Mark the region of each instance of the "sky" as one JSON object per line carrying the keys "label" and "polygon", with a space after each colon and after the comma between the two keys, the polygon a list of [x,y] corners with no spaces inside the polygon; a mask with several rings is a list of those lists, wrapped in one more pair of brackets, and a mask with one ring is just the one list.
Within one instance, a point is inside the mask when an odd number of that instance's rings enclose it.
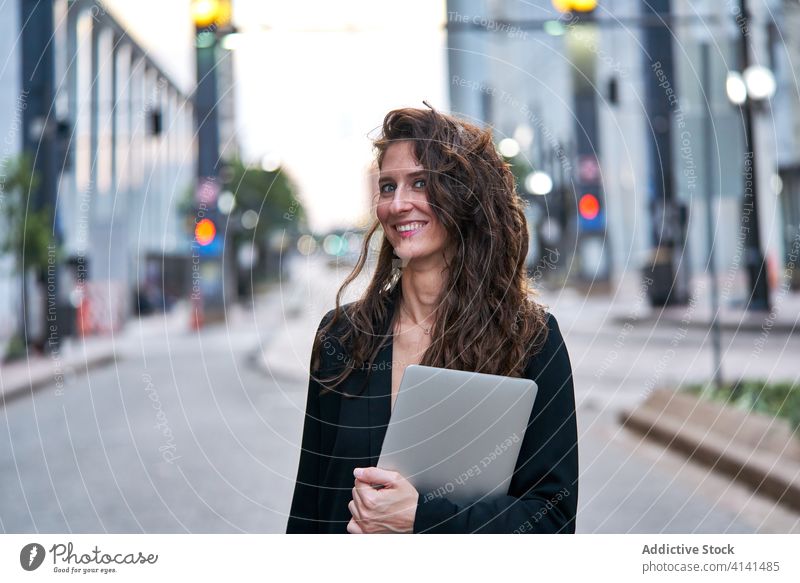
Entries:
{"label": "sky", "polygon": [[279,157],[298,184],[314,230],[322,231],[338,226],[353,226],[368,210],[370,195],[366,176],[373,154],[369,136],[374,136],[388,110],[404,106],[423,107],[423,99],[438,108],[447,108],[446,54],[444,25],[445,11],[444,0],[411,0],[403,3],[369,0],[282,2],[270,1],[248,2],[240,0],[234,4],[234,20],[244,35],[235,50],[236,96],[238,107],[238,132],[244,156],[257,161],[264,155]]}
{"label": "sky", "polygon": [[[336,227],[352,227],[368,214],[370,197],[367,174],[373,155],[369,136],[374,136],[388,110],[404,106],[423,107],[423,99],[436,108],[447,109],[446,40],[444,25],[446,14],[445,0],[408,0],[402,3],[379,0],[298,0],[290,2],[271,0],[233,0],[233,22],[242,34],[236,38],[234,57],[237,115],[236,132],[244,160],[258,164],[266,156],[279,159],[297,185],[313,230],[320,233]],[[105,0],[104,5],[119,18],[162,68],[188,93],[194,81],[193,29],[189,13],[190,0]]]}

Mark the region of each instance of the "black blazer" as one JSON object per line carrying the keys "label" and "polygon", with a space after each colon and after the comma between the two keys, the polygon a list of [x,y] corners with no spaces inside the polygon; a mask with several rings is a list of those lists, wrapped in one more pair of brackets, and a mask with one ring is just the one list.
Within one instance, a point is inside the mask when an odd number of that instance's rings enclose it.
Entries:
{"label": "black blazer", "polygon": [[[578,491],[578,458],[575,404],[570,360],[555,318],[548,314],[549,335],[543,349],[529,360],[524,374],[537,382],[538,390],[507,495],[487,497],[469,504],[456,504],[442,496],[427,499],[420,493],[413,529],[415,533],[574,533]],[[372,367],[354,370],[345,382],[320,397],[321,384],[314,378],[326,378],[348,361],[339,344],[332,342],[323,347],[320,369],[312,374],[309,382],[299,467],[286,533],[346,533],[351,514],[348,508],[354,485],[353,468],[377,465],[384,436],[391,412],[391,384],[392,336],[390,332]],[[332,310],[321,320],[320,328],[332,318]],[[392,299],[389,322],[395,307]]]}

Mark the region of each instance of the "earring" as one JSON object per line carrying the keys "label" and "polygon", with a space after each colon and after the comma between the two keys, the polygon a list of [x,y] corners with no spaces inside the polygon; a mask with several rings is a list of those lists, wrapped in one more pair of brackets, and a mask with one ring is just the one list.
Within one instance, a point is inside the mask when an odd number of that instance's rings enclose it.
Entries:
{"label": "earring", "polygon": [[386,285],[384,286],[383,291],[388,293],[392,291],[401,277],[402,273],[402,259],[398,258],[393,252],[392,266],[392,270],[388,281]]}

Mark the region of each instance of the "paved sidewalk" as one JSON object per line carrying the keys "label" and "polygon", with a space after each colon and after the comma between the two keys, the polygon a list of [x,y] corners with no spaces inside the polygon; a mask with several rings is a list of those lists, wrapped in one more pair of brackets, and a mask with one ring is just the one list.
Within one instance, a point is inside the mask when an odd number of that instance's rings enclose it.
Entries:
{"label": "paved sidewalk", "polygon": [[726,475],[779,502],[794,512],[800,512],[800,442],[797,438],[799,434],[787,420],[762,413],[746,411],[678,391],[653,391],[646,401],[631,411],[619,415],[620,422],[649,440],[659,443]]}
{"label": "paved sidewalk", "polygon": [[[690,300],[684,305],[661,307],[649,306],[645,287],[640,277],[631,274],[617,287],[617,292],[610,297],[609,310],[613,312],[615,320],[623,323],[634,320],[651,322],[660,324],[705,329],[709,329],[713,321],[710,280],[705,274],[693,277],[689,289]],[[776,332],[790,334],[800,329],[800,293],[790,291],[786,285],[773,290],[771,296],[772,305],[770,311],[749,311],[744,308],[746,303],[744,297],[732,298],[723,281],[718,290],[718,302],[719,310],[717,316],[721,329],[726,331]]]}

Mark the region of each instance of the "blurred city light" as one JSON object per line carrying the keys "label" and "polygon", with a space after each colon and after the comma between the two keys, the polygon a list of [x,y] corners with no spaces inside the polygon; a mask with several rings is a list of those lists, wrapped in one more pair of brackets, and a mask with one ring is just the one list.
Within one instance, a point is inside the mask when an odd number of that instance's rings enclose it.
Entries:
{"label": "blurred city light", "polygon": [[233,210],[235,206],[235,197],[233,193],[229,191],[223,191],[219,196],[217,202],[217,206],[220,212],[225,215],[229,215]]}
{"label": "blurred city light", "polygon": [[312,254],[317,250],[318,246],[316,241],[314,237],[310,235],[303,235],[298,238],[297,245],[298,252],[303,255],[308,256]]}
{"label": "blurred city light", "polygon": [[543,26],[545,33],[551,36],[562,36],[565,32],[565,26],[558,21],[554,20],[550,20],[545,22]]}
{"label": "blurred city light", "polygon": [[536,171],[529,174],[528,175],[525,180],[525,187],[530,193],[538,195],[545,195],[551,193],[553,186],[553,182],[551,178],[547,173],[540,171]]}
{"label": "blurred city light", "polygon": [[520,145],[515,139],[511,138],[505,138],[499,142],[498,147],[501,154],[506,158],[512,158],[518,155],[520,151]]}
{"label": "blurred city light", "polygon": [[746,68],[743,75],[748,96],[752,99],[758,101],[772,98],[776,90],[776,83],[774,75],[770,69],[766,67],[758,65],[754,65]]}
{"label": "blurred city light", "polygon": [[783,180],[779,174],[774,173],[771,178],[770,182],[773,189],[773,192],[777,195],[781,194],[783,190]]}
{"label": "blurred city light", "polygon": [[237,49],[241,47],[244,41],[244,35],[240,33],[231,33],[223,37],[221,45],[223,49],[231,51]]}
{"label": "blurred city light", "polygon": [[736,105],[742,105],[745,101],[747,97],[747,89],[744,81],[740,73],[736,71],[729,71],[727,75],[726,84],[726,92],[729,100]]}
{"label": "blurred city light", "polygon": [[242,227],[249,230],[253,229],[257,226],[259,218],[258,213],[251,209],[246,211],[242,214],[241,221]]}
{"label": "blurred city light", "polygon": [[237,261],[239,266],[244,269],[250,269],[257,261],[259,256],[257,247],[253,246],[252,242],[247,242],[240,246],[237,251]]}
{"label": "blurred city light", "polygon": [[347,252],[347,243],[345,239],[335,234],[329,234],[323,241],[323,250],[329,255],[337,256]]}

